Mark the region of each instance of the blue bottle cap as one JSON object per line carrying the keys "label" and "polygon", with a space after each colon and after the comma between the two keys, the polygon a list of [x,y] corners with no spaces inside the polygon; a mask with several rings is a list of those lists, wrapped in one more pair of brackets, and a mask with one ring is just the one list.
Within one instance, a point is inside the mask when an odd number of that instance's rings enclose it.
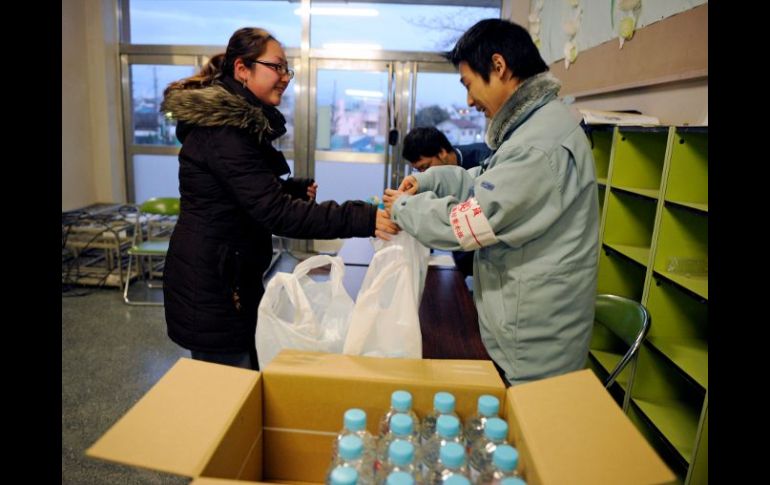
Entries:
{"label": "blue bottle cap", "polygon": [[452,438],[456,437],[459,433],[460,429],[460,424],[458,418],[452,415],[442,415],[438,417],[436,426],[438,434],[443,437],[448,438]]}
{"label": "blue bottle cap", "polygon": [[409,473],[401,471],[397,471],[389,474],[386,480],[386,485],[414,485],[414,479]]}
{"label": "blue bottle cap", "polygon": [[352,431],[358,431],[363,430],[366,426],[366,414],[363,410],[355,408],[351,408],[346,411],[344,415],[344,427]]}
{"label": "blue bottle cap", "polygon": [[478,413],[486,417],[496,416],[499,412],[499,401],[496,397],[489,395],[481,395],[478,400]]}
{"label": "blue bottle cap", "polygon": [[340,440],[339,445],[339,455],[347,460],[351,460],[359,458],[363,451],[363,443],[360,437],[355,435],[347,435]]}
{"label": "blue bottle cap", "polygon": [[449,393],[445,392],[439,392],[434,395],[434,408],[441,413],[450,413],[454,412],[455,404],[455,399],[453,395]]}
{"label": "blue bottle cap", "polygon": [[504,439],[507,435],[508,430],[508,426],[506,422],[499,418],[489,418],[486,423],[484,432],[487,437],[493,440],[499,440]]}
{"label": "blue bottle cap", "polygon": [[331,481],[332,485],[355,485],[358,479],[358,473],[354,468],[345,466],[338,466],[332,471],[331,476]]}
{"label": "blue bottle cap", "polygon": [[440,450],[440,460],[445,466],[455,468],[464,464],[465,460],[465,451],[464,447],[457,443],[451,442],[442,446]]}
{"label": "blue bottle cap", "polygon": [[392,416],[390,420],[390,428],[393,433],[398,436],[405,436],[411,434],[413,431],[413,421],[410,415],[399,413]]}
{"label": "blue bottle cap", "polygon": [[469,479],[461,475],[456,475],[456,474],[451,476],[444,481],[444,485],[470,485]]}
{"label": "blue bottle cap", "polygon": [[504,471],[512,471],[517,468],[519,459],[517,450],[509,445],[501,445],[496,447],[493,456],[493,463],[499,468]]}
{"label": "blue bottle cap", "polygon": [[395,464],[403,466],[411,463],[414,457],[414,447],[412,443],[404,440],[397,439],[390,444],[388,452],[389,459]]}
{"label": "blue bottle cap", "polygon": [[410,410],[412,406],[412,395],[407,391],[399,390],[392,393],[391,400],[391,406],[395,409],[400,412],[405,412]]}

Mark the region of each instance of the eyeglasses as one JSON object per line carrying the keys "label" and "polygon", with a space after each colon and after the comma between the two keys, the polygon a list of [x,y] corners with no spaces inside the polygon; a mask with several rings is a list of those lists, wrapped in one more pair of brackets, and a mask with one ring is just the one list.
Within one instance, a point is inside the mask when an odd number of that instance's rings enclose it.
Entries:
{"label": "eyeglasses", "polygon": [[288,74],[290,80],[294,78],[295,72],[286,65],[277,63],[272,63],[259,60],[254,60],[253,62],[264,65],[269,67],[275,71],[282,77],[287,74]]}

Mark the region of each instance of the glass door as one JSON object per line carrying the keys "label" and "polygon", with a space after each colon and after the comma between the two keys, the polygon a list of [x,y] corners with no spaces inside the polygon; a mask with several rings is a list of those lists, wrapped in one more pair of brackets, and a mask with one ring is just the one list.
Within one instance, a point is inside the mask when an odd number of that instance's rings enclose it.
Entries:
{"label": "glass door", "polygon": [[[380,60],[376,61],[321,59],[312,59],[310,68],[309,159],[307,174],[319,183],[318,202],[334,200],[340,203],[349,200],[366,200],[374,196],[380,197],[386,187],[397,187],[405,175],[411,173],[411,167],[401,156],[403,138],[410,129],[420,126],[435,126],[446,134],[453,146],[483,142],[486,125],[483,114],[468,108],[466,92],[453,65],[437,60]],[[340,248],[316,241],[315,250],[336,251]]]}
{"label": "glass door", "polygon": [[311,73],[310,130],[310,175],[319,183],[318,202],[333,200],[340,202],[353,199],[366,200],[371,196],[382,196],[390,151],[387,143],[392,108],[389,104],[391,85],[391,66],[386,62],[315,60]]}

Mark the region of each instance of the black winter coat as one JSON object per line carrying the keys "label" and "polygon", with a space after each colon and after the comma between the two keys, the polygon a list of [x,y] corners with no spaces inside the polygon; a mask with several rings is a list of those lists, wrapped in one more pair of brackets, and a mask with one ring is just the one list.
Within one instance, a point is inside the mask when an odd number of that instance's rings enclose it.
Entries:
{"label": "black winter coat", "polygon": [[376,207],[362,201],[317,203],[307,200],[306,191],[310,180],[278,179],[290,171],[283,154],[270,143],[285,132],[285,120],[277,109],[264,105],[247,90],[229,77],[222,81],[203,89],[173,90],[164,99],[162,109],[178,120],[177,135],[182,144],[179,159],[179,185],[181,197],[181,213],[172,235],[164,270],[164,306],[169,338],[184,348],[205,352],[245,352],[253,350],[259,302],[264,292],[262,277],[270,262],[272,254],[272,234],[296,238],[339,238],[372,236],[375,229]]}

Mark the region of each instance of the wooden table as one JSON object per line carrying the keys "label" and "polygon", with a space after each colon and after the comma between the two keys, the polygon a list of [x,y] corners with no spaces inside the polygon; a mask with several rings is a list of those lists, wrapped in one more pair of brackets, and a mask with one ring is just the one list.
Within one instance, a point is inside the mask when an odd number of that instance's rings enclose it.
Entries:
{"label": "wooden table", "polygon": [[460,272],[453,268],[431,267],[428,271],[419,312],[423,343],[423,357],[435,359],[490,359],[480,337],[476,309],[470,293]]}

